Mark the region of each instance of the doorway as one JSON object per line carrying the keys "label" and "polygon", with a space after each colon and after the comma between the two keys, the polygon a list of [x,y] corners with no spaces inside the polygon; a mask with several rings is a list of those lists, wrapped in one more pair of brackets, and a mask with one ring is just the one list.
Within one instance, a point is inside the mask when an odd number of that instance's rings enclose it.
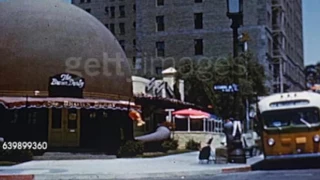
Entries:
{"label": "doorway", "polygon": [[49,109],[49,134],[48,143],[50,147],[79,147],[80,135],[80,110],[76,109],[64,109],[53,108]]}

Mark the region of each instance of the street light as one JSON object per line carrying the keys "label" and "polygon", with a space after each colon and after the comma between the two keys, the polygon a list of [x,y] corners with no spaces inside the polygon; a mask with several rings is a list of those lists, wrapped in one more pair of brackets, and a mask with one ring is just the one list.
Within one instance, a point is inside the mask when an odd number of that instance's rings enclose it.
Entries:
{"label": "street light", "polygon": [[[238,39],[239,33],[238,35],[238,30],[241,25],[243,25],[243,0],[227,0],[227,17],[232,20],[232,23],[230,27],[232,28],[233,32],[233,54],[234,60],[235,62],[233,63],[232,68],[234,68],[234,65],[237,64],[238,48]],[[230,145],[228,145],[228,157],[229,161],[236,163],[246,163],[246,158],[245,153],[242,146],[241,136],[241,132],[239,136],[239,134],[234,137],[231,141],[229,141]],[[234,116],[236,116],[237,120],[240,120],[238,116],[239,112],[238,111],[238,107],[237,103],[239,102],[237,92],[233,91],[234,94],[233,111]],[[233,79],[233,83],[237,85],[238,85],[238,81],[239,81],[234,74],[235,69],[233,69],[233,75],[232,73]]]}
{"label": "street light", "polygon": [[[238,29],[243,23],[243,0],[227,0],[227,17],[232,20],[232,23],[230,27],[232,28],[233,32],[233,53],[234,61],[235,61],[232,66],[232,70],[233,74],[232,75],[234,84],[238,85],[238,80],[234,74],[235,68],[234,70],[234,65],[237,64],[238,48],[238,43],[239,39],[238,38],[239,34],[238,33]],[[236,116],[237,113],[239,113],[237,109],[237,105],[238,101],[237,92],[233,91],[234,95],[233,111],[233,115]]]}
{"label": "street light", "polygon": [[232,23],[230,27],[233,29],[233,56],[236,57],[238,56],[238,29],[243,23],[243,0],[227,0],[227,17],[230,19],[232,19]]}

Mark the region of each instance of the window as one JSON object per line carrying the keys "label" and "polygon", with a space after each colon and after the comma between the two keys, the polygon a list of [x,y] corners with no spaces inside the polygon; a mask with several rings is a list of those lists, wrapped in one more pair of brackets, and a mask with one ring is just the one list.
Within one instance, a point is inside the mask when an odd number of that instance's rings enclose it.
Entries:
{"label": "window", "polygon": [[87,3],[91,3],[91,0],[87,0]]}
{"label": "window", "polygon": [[317,109],[315,108],[300,108],[298,109],[273,111],[262,113],[263,120],[265,125],[268,127],[278,127],[289,126],[290,124],[294,126],[309,126],[312,124],[318,123],[320,122],[319,117],[319,113]]}
{"label": "window", "polygon": [[105,27],[108,28],[109,28],[108,24],[105,24]]}
{"label": "window", "polygon": [[108,15],[109,15],[109,7],[105,7],[105,14]]}
{"label": "window", "polygon": [[133,22],[133,29],[136,29],[136,22]]}
{"label": "window", "polygon": [[157,30],[158,31],[164,31],[164,27],[165,29],[164,24],[164,16],[157,16],[156,18],[157,28],[156,26]]}
{"label": "window", "polygon": [[125,50],[125,40],[119,40],[119,44],[120,44],[123,50]]}
{"label": "window", "polygon": [[120,17],[125,17],[125,6],[119,6]]}
{"label": "window", "polygon": [[91,13],[91,9],[89,8],[90,9],[84,9],[89,13]]}
{"label": "window", "polygon": [[162,73],[162,69],[163,71],[162,67],[156,67],[156,73],[157,75],[161,75]]}
{"label": "window", "polygon": [[197,120],[199,121],[194,120],[196,121],[190,121],[190,130],[193,131],[203,131],[204,129],[203,123],[204,125],[203,120]]}
{"label": "window", "polygon": [[111,13],[110,17],[113,18],[115,17],[115,7],[111,7],[110,9]]}
{"label": "window", "polygon": [[68,129],[77,129],[77,110],[75,109],[68,109]]}
{"label": "window", "polygon": [[203,14],[201,13],[195,13],[194,16],[194,23],[195,29],[202,29],[203,27]]}
{"label": "window", "polygon": [[120,34],[123,35],[125,34],[125,24],[124,23],[120,23],[119,26]]}
{"label": "window", "polygon": [[132,59],[132,62],[133,68],[136,68],[136,59],[135,55]]}
{"label": "window", "polygon": [[163,6],[164,4],[164,0],[156,0],[157,2],[157,6]]}
{"label": "window", "polygon": [[198,3],[202,3],[204,1],[200,0],[196,0],[193,2]]}
{"label": "window", "polygon": [[195,55],[203,55],[203,40],[201,39],[195,39],[194,41]]}
{"label": "window", "polygon": [[52,108],[52,121],[51,128],[54,129],[60,129],[61,127],[61,123],[62,113],[61,109]]}
{"label": "window", "polygon": [[136,4],[134,4],[133,7],[133,12],[136,12]]}
{"label": "window", "polygon": [[115,33],[115,25],[111,23],[110,26],[110,30],[114,35]]}
{"label": "window", "polygon": [[80,0],[80,3],[84,3],[85,1],[84,0]]}
{"label": "window", "polygon": [[133,43],[134,48],[136,45],[136,40],[134,38]]}
{"label": "window", "polygon": [[165,54],[165,45],[163,41],[159,42],[156,42],[156,56],[161,57],[163,57]]}

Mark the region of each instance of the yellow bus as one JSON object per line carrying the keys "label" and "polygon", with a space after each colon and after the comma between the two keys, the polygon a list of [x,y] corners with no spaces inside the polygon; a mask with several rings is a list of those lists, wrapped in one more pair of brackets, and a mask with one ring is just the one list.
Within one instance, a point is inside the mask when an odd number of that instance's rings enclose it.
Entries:
{"label": "yellow bus", "polygon": [[311,158],[320,157],[320,119],[319,115],[320,101],[320,94],[306,91],[304,92],[297,92],[276,94],[265,97],[258,102],[258,115],[260,126],[262,129],[261,134],[262,146],[265,158],[266,159],[280,159]]}

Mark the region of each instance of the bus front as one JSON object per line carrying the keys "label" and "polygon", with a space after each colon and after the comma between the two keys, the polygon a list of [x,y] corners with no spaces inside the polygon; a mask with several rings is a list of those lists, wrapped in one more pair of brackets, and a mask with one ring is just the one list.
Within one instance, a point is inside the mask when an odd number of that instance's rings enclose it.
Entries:
{"label": "bus front", "polygon": [[319,107],[310,105],[308,100],[291,100],[289,101],[285,101],[270,103],[269,102],[270,108],[264,110],[260,115],[260,119],[262,123],[262,132],[263,148],[265,159],[280,159],[311,158],[320,157],[319,149],[320,145],[320,128]]}

